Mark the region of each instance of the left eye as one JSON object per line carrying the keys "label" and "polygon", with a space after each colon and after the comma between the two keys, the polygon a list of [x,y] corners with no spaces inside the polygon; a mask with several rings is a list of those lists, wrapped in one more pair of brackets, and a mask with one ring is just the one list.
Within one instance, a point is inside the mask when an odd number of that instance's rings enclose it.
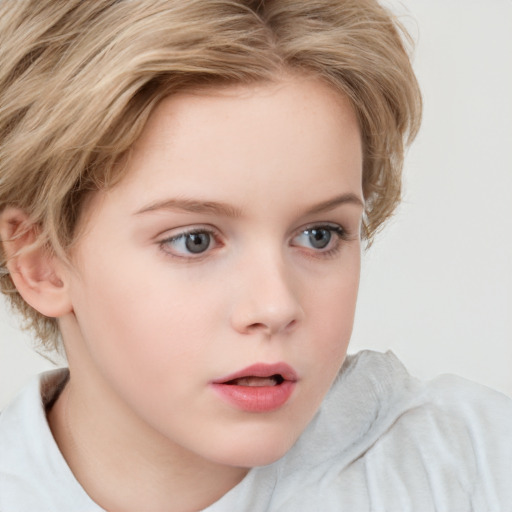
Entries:
{"label": "left eye", "polygon": [[342,228],[338,226],[316,226],[304,230],[294,238],[294,245],[297,245],[306,247],[310,247],[319,251],[327,249],[334,245],[340,240],[338,239],[343,237],[344,233]]}

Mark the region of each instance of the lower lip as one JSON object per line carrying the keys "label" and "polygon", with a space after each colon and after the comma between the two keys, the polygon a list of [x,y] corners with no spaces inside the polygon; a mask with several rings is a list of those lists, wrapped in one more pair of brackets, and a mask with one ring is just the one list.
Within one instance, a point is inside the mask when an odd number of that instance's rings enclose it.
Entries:
{"label": "lower lip", "polygon": [[242,386],[216,383],[212,384],[213,389],[219,394],[221,398],[237,408],[247,412],[268,412],[276,410],[283,406],[288,400],[292,394],[295,388],[296,382],[290,381],[285,381],[280,384],[273,386]]}

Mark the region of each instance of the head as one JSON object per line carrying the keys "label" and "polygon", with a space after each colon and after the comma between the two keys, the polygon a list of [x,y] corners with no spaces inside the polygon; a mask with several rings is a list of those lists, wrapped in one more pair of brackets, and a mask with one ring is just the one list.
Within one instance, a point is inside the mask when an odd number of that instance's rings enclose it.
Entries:
{"label": "head", "polygon": [[[400,26],[384,8],[369,0],[279,0],[267,1],[200,0],[178,1],[140,0],[104,0],[95,2],[34,0],[17,3],[0,2],[0,201],[2,246],[0,276],[2,289],[47,348],[55,348],[61,331],[91,339],[121,335],[93,330],[115,316],[96,318],[88,306],[102,293],[102,274],[94,271],[115,264],[122,252],[110,251],[111,260],[98,258],[98,248],[109,246],[108,225],[112,233],[124,213],[154,219],[152,244],[180,259],[186,242],[205,243],[204,230],[187,237],[157,218],[162,210],[160,189],[166,189],[169,196],[188,201],[188,215],[197,214],[199,221],[175,221],[176,226],[205,224],[205,207],[193,203],[202,198],[222,221],[208,237],[208,254],[222,254],[233,240],[243,241],[229,258],[205,275],[209,263],[176,263],[177,272],[161,289],[143,284],[157,279],[152,261],[134,258],[129,272],[119,271],[114,295],[104,292],[105,307],[117,300],[119,319],[136,315],[145,298],[149,317],[159,307],[154,301],[162,290],[181,289],[158,314],[165,318],[170,307],[179,310],[185,326],[196,324],[204,344],[166,354],[195,363],[196,350],[204,350],[203,360],[212,360],[209,327],[227,315],[234,332],[264,337],[291,336],[300,329],[305,311],[316,315],[308,329],[330,324],[329,339],[343,338],[342,348],[331,353],[332,346],[325,346],[318,364],[333,359],[332,369],[310,401],[316,409],[345,354],[353,318],[359,270],[359,239],[370,242],[398,204],[404,148],[417,132],[420,114],[420,97]],[[329,183],[345,194],[352,217],[350,263],[343,271],[330,261],[335,280],[297,253],[315,237],[337,237],[336,232],[311,223],[324,219],[304,211],[309,204],[317,208],[328,196]],[[32,253],[53,263],[46,268],[38,266],[29,279],[47,283],[41,293],[57,295],[45,305],[15,284],[20,260],[30,269]],[[260,229],[266,221],[285,240],[290,262],[276,251],[249,252],[253,239],[244,235],[244,227]],[[267,306],[268,321],[251,320],[251,309],[243,298],[243,286],[254,286]],[[298,140],[297,174],[276,165],[283,156],[294,154],[293,141]],[[109,361],[119,346],[104,344],[92,348],[92,359]],[[210,148],[211,159],[194,153],[194,133],[203,136],[201,149]],[[229,301],[224,303],[209,285],[216,282],[229,291]],[[79,365],[83,352],[70,341],[66,349]],[[261,277],[252,281],[245,269],[261,267]],[[62,297],[58,290],[69,277],[71,291]],[[338,300],[344,311],[340,317],[330,305]],[[228,203],[228,211],[220,212],[212,202]],[[324,285],[325,293],[315,291],[315,278]],[[124,288],[124,276],[140,274]],[[132,395],[135,409],[146,399]],[[229,343],[212,348],[230,352]],[[269,209],[267,218],[254,205]],[[266,281],[274,296],[265,297]],[[148,347],[139,346],[141,359]],[[269,231],[261,230],[262,241]]]}
{"label": "head", "polygon": [[[285,71],[316,76],[349,100],[358,118],[363,146],[363,191],[365,202],[363,237],[369,242],[393,211],[399,200],[404,144],[413,138],[419,125],[420,97],[400,27],[390,14],[374,1],[214,1],[162,2],[157,0],[74,2],[39,1],[1,4],[0,85],[0,211],[11,205],[24,211],[37,231],[37,243],[64,257],[79,237],[78,223],[87,199],[97,191],[111,187],[124,177],[121,162],[141,132],[151,112],[163,98],[191,88],[270,82]],[[48,349],[56,346],[59,334],[57,321],[34,310],[17,292],[8,272],[5,250],[0,256],[1,288]]]}

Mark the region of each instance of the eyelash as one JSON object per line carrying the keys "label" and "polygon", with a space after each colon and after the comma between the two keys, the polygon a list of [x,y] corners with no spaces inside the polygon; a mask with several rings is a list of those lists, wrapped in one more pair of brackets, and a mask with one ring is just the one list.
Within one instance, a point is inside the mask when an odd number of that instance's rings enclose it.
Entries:
{"label": "eyelash", "polygon": [[[294,237],[295,238],[315,230],[324,230],[329,232],[331,236],[328,245],[334,242],[334,246],[329,249],[324,250],[320,249],[316,250],[308,251],[308,257],[315,258],[329,259],[331,257],[335,257],[340,251],[342,247],[342,242],[347,241],[351,239],[348,232],[340,225],[328,224],[314,224],[301,229],[299,234]],[[332,237],[334,234],[334,240]]]}
{"label": "eyelash", "polygon": [[[158,242],[159,247],[165,255],[174,258],[185,260],[201,260],[210,253],[212,244],[217,245],[222,244],[220,237],[216,231],[210,228],[204,227],[197,227],[192,229],[183,231],[175,235],[166,238]],[[326,250],[310,248],[308,256],[314,258],[326,258],[333,257],[337,255],[341,249],[343,241],[347,241],[352,239],[351,235],[342,226],[333,224],[314,224],[303,228],[292,238],[292,240],[314,230],[324,230],[330,232],[331,236],[334,235],[336,239],[333,247]],[[186,240],[187,236],[205,234],[210,237],[210,242],[206,250],[195,255],[191,252],[186,255],[180,255],[174,254],[166,248],[180,240]],[[328,245],[332,243],[332,238],[328,241]],[[294,247],[302,247],[296,245]]]}

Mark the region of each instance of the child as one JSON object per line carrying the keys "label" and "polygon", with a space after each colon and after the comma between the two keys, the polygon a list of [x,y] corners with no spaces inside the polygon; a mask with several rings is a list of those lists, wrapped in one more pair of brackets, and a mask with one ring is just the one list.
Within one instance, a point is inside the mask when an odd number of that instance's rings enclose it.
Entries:
{"label": "child", "polygon": [[373,1],[305,0],[238,1],[218,0],[115,0],[81,1],[30,0],[0,3],[0,237],[2,241],[1,287],[47,347],[65,350],[69,368],[40,376],[0,414],[0,511],[125,511],[506,510],[512,502],[512,491],[504,477],[512,459],[510,399],[456,378],[440,378],[425,386],[409,376],[393,355],[365,352],[346,358],[357,293],[362,242],[369,242],[398,204],[404,144],[413,140],[419,125],[420,96],[399,29],[389,13]]}

